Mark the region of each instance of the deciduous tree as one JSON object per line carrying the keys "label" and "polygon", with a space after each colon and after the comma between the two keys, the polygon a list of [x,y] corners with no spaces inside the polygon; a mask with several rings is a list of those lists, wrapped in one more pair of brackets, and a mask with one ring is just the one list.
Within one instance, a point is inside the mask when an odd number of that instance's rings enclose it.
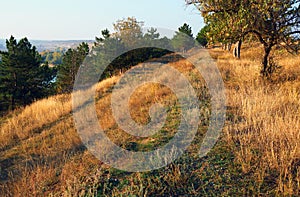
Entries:
{"label": "deciduous tree", "polygon": [[213,0],[185,0],[189,4],[195,4],[201,12],[207,23],[211,25],[211,33],[214,35],[220,35],[219,39],[234,41],[242,40],[246,35],[251,34],[256,35],[258,39],[264,47],[264,55],[262,63],[262,73],[264,76],[268,76],[272,70],[272,64],[269,64],[270,55],[274,46],[284,43],[284,47],[290,52],[294,52],[299,49],[300,21],[300,0],[243,0],[221,0],[217,1]]}
{"label": "deciduous tree", "polygon": [[199,32],[197,35],[196,40],[199,44],[205,47],[206,47],[209,41],[209,26],[207,25],[205,25]]}
{"label": "deciduous tree", "polygon": [[113,24],[114,28],[115,31],[114,36],[120,39],[121,39],[125,46],[125,47],[130,48],[138,46],[138,42],[142,39],[143,35],[142,28],[144,24],[144,22],[138,21],[137,20],[135,17],[129,17],[126,19],[118,20],[117,22]]}

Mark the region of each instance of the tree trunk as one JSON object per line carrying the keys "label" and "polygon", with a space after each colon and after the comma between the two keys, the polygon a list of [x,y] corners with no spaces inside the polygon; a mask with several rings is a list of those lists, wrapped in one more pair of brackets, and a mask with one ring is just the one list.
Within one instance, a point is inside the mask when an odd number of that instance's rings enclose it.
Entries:
{"label": "tree trunk", "polygon": [[240,59],[241,50],[242,40],[239,40],[235,45],[233,52],[233,56],[236,58]]}
{"label": "tree trunk", "polygon": [[228,51],[231,51],[232,44],[230,44],[232,43],[228,44]]}
{"label": "tree trunk", "polygon": [[226,44],[222,43],[222,49],[225,50],[226,50]]}
{"label": "tree trunk", "polygon": [[265,46],[264,49],[265,53],[264,54],[263,63],[262,61],[263,67],[262,71],[261,71],[264,77],[268,76],[269,73],[268,72],[269,56],[272,48],[272,46]]}

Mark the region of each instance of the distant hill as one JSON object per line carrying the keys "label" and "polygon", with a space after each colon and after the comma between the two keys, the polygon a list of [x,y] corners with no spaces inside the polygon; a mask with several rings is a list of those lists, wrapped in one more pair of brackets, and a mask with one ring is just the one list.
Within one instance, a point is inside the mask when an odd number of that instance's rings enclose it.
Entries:
{"label": "distant hill", "polygon": [[[53,51],[57,49],[58,48],[66,49],[71,48],[73,48],[77,46],[81,43],[83,42],[87,42],[90,46],[91,45],[94,43],[94,40],[30,40],[31,44],[37,47],[38,51],[41,51],[39,52],[46,50]],[[0,50],[4,50],[6,49],[5,44],[6,39],[0,39]]]}
{"label": "distant hill", "polygon": [[5,40],[4,39],[0,39],[0,50],[5,50]]}

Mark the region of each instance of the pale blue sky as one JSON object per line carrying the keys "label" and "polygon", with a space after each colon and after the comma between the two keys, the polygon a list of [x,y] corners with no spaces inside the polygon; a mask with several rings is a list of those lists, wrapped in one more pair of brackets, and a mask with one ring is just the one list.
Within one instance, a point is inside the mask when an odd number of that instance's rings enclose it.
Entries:
{"label": "pale blue sky", "polygon": [[0,38],[9,38],[11,34],[18,38],[27,37],[30,39],[51,40],[62,40],[93,39],[99,35],[101,30],[106,28],[113,30],[112,24],[118,20],[130,16],[136,17],[138,21],[144,21],[146,27],[154,27],[165,28],[175,30],[185,22],[192,26],[194,36],[203,26],[203,21],[198,11],[192,6],[187,7],[184,0],[115,0],[111,1],[97,0],[4,0],[0,0]]}

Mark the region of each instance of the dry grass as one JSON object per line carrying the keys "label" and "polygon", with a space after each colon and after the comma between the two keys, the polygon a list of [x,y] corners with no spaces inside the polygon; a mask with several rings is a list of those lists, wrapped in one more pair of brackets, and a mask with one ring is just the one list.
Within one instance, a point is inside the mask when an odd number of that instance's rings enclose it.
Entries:
{"label": "dry grass", "polygon": [[[299,74],[300,57],[284,54],[288,57],[283,56],[279,62],[283,67],[280,73],[273,77],[273,82],[264,81],[259,77],[260,61],[249,61],[256,53],[247,51],[242,60],[235,60],[231,59],[228,54],[222,53],[218,61],[219,68],[227,74],[227,91],[229,110],[230,108],[231,121],[226,128],[227,140],[235,146],[235,150],[236,162],[241,163],[243,174],[252,173],[258,186],[258,191],[263,193],[266,187],[270,186],[269,191],[275,190],[276,194],[287,195],[300,195],[300,135],[300,85]],[[221,52],[215,49],[214,53]],[[276,188],[272,188],[275,184]]]}
{"label": "dry grass", "polygon": [[[38,101],[27,107],[19,113],[15,113],[10,117],[7,118],[1,126],[0,141],[1,175],[0,190],[1,196],[42,196],[47,195],[80,196],[91,194],[96,194],[100,183],[109,180],[110,174],[104,173],[108,168],[90,154],[82,144],[80,138],[76,132],[72,115],[72,111],[71,95],[59,95],[44,100]],[[134,138],[122,131],[117,127],[112,115],[110,104],[111,90],[121,76],[117,76],[103,81],[95,86],[96,92],[96,108],[99,113],[99,120],[102,127],[106,130],[108,130],[107,135],[115,142],[125,148],[131,142],[139,140],[146,149],[151,141],[157,145],[159,140]],[[158,101],[162,102],[166,105],[170,104],[170,97],[174,97],[170,90],[166,87],[155,84],[148,84],[137,89],[130,100],[131,112],[132,117],[141,124],[146,123],[149,118],[148,112],[150,105]],[[182,61],[172,65],[182,72],[188,72],[193,70],[192,65],[186,62]],[[175,129],[170,128],[173,133]],[[86,93],[81,92],[82,96]],[[138,95],[142,92],[142,96]]]}
{"label": "dry grass", "polygon": [[[211,153],[208,158],[201,159],[195,154],[191,156],[184,156],[174,163],[160,170],[146,173],[126,173],[110,168],[102,163],[89,153],[83,145],[74,127],[74,121],[72,115],[71,95],[59,95],[33,103],[20,112],[12,113],[0,126],[0,196],[91,196],[95,195],[118,196],[127,196],[131,195],[146,196],[165,195],[169,196],[188,195],[204,195],[215,194],[236,196],[237,195],[300,195],[300,85],[299,73],[300,57],[292,56],[279,51],[274,53],[278,62],[282,67],[280,71],[273,76],[272,81],[267,81],[260,78],[260,45],[253,48],[249,48],[242,53],[242,60],[232,59],[231,54],[218,49],[211,49],[211,54],[216,60],[226,85],[227,101],[227,120],[221,142]],[[177,100],[169,88],[156,84],[147,84],[137,89],[130,99],[130,114],[137,123],[144,124],[149,121],[149,109],[152,104],[158,102],[170,107],[166,126],[161,132],[148,138],[137,138],[127,134],[117,127],[110,105],[112,89],[121,76],[117,76],[97,84],[96,105],[99,121],[108,136],[117,144],[127,149],[133,143],[138,145],[139,150],[149,150],[154,149],[166,143],[176,132],[180,111],[177,106]],[[199,79],[200,75],[189,62],[181,60],[170,65],[186,75],[196,90],[200,98],[207,98],[203,80]],[[208,105],[203,108],[203,124],[199,129],[198,137],[189,152],[195,153],[199,147],[195,144],[200,142],[206,127],[204,123],[208,120]]]}
{"label": "dry grass", "polygon": [[0,135],[0,150],[7,146],[22,140],[30,138],[33,135],[42,131],[44,127],[59,120],[60,118],[69,113],[70,113],[71,109],[70,96],[68,95],[59,95],[54,97],[53,97],[36,102],[31,105],[26,107],[21,113],[17,113],[13,114],[10,118],[6,120],[6,123],[1,124]]}

